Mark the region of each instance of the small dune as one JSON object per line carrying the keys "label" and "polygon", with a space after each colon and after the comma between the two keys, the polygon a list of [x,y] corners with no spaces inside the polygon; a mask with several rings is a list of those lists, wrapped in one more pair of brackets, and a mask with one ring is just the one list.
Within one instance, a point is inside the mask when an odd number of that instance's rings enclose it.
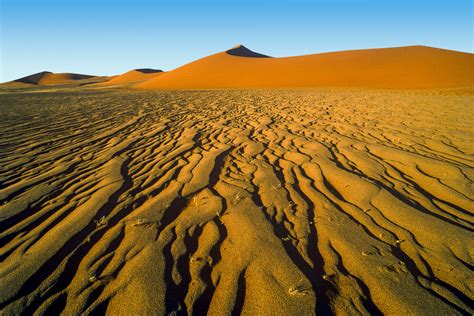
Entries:
{"label": "small dune", "polygon": [[474,76],[473,72],[474,60],[473,54],[446,50],[423,46],[414,46],[391,48],[346,51],[280,58],[268,58],[268,56],[253,52],[241,45],[229,50],[200,59],[135,86],[141,89],[189,89],[242,88],[309,88],[328,87],[417,89],[456,87],[473,85]]}
{"label": "small dune", "polygon": [[35,85],[48,85],[63,84],[72,82],[80,80],[89,79],[96,77],[96,76],[87,75],[71,73],[54,73],[46,71],[31,75],[12,81],[12,83],[21,83]]}
{"label": "small dune", "polygon": [[159,76],[164,72],[161,70],[146,68],[142,69],[135,69],[127,72],[121,75],[115,77],[108,81],[101,83],[101,85],[111,86],[112,85],[123,85],[133,83],[141,82]]}

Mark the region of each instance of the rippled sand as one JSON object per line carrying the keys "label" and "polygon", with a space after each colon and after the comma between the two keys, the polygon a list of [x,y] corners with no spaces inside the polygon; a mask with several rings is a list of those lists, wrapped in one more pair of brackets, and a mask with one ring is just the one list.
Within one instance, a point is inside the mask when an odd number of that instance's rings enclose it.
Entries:
{"label": "rippled sand", "polygon": [[67,315],[108,311],[110,315],[179,314],[286,314],[301,315],[335,313],[346,314],[367,313],[439,315],[473,313],[473,240],[474,116],[472,95],[439,92],[367,91],[360,90],[144,92],[75,90],[50,92],[39,91],[30,93],[0,93],[0,274],[1,282],[0,305],[3,315],[63,312]]}

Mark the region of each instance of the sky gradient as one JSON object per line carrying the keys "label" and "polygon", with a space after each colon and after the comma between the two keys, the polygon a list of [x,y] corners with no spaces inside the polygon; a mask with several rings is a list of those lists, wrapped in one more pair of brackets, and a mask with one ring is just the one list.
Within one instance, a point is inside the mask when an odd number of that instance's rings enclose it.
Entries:
{"label": "sky gradient", "polygon": [[140,0],[127,1],[119,0],[0,0],[1,22],[0,45],[0,83],[45,70],[56,72],[71,72],[98,75],[115,75],[137,68],[152,68],[170,70],[196,59],[242,44],[255,51],[277,57],[352,49],[417,45],[425,45],[473,53],[473,8],[471,0],[411,0],[345,1],[340,0],[310,1],[299,0],[293,1],[264,0],[244,1],[202,1],[168,0],[162,1]]}

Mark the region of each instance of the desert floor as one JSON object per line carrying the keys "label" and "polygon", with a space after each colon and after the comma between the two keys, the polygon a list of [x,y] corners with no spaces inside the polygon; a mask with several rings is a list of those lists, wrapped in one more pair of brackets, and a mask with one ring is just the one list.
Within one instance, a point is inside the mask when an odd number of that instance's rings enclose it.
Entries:
{"label": "desert floor", "polygon": [[7,91],[0,94],[0,274],[1,282],[0,307],[3,315],[62,312],[66,315],[108,312],[112,315],[179,314],[244,314],[261,315],[362,314],[421,315],[473,314],[472,301],[474,294],[473,262],[474,96],[447,91],[394,91],[333,90],[289,91],[196,91],[156,92],[74,89],[55,91],[46,89],[20,93]]}

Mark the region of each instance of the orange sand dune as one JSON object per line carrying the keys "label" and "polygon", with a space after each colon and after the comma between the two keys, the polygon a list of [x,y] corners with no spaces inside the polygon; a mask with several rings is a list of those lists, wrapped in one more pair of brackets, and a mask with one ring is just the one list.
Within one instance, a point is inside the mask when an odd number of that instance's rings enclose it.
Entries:
{"label": "orange sand dune", "polygon": [[242,46],[238,46],[233,49],[205,57],[135,86],[142,89],[196,89],[219,88],[296,88],[329,87],[392,88],[405,89],[440,88],[472,86],[474,75],[472,70],[474,65],[473,54],[421,46],[344,51],[282,58],[273,58],[253,52]]}
{"label": "orange sand dune", "polygon": [[163,73],[163,71],[154,69],[144,68],[146,69],[135,69],[127,72],[121,75],[115,77],[108,81],[100,84],[102,85],[117,85],[124,84],[135,83],[151,79]]}
{"label": "orange sand dune", "polygon": [[47,85],[60,84],[67,83],[79,80],[88,79],[95,77],[95,76],[71,73],[54,73],[46,71],[31,75],[12,81],[12,83],[21,83],[37,85]]}

